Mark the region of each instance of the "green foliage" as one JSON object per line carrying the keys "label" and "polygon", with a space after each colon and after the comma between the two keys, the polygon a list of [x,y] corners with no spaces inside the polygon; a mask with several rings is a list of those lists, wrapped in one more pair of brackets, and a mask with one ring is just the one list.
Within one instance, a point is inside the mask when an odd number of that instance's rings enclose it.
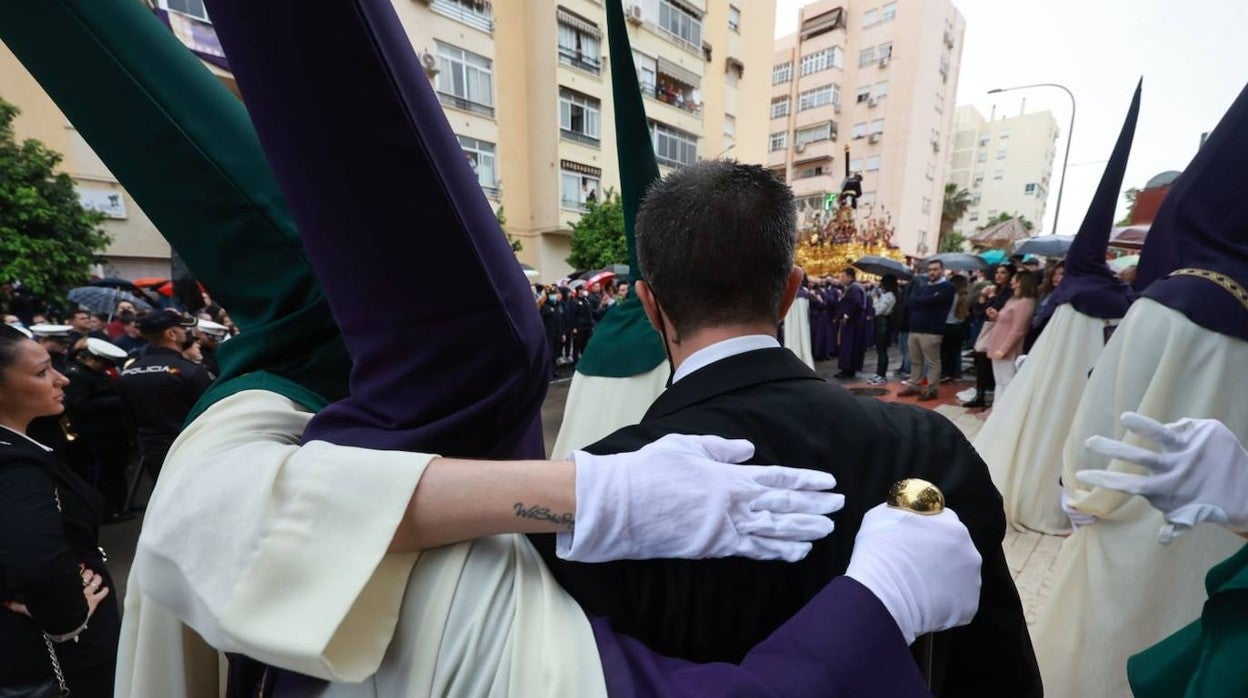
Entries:
{"label": "green foliage", "polygon": [[1032,231],[1035,225],[1024,217],[1015,213],[1001,213],[995,217],[986,221],[983,225],[979,226],[976,230],[982,230],[1005,222],[1011,219],[1018,218],[1020,222],[1027,231]]}
{"label": "green foliage", "polygon": [[960,233],[955,231],[949,231],[941,240],[938,252],[960,252],[964,251],[967,237]]}
{"label": "green foliage", "polygon": [[523,247],[522,241],[514,237],[506,231],[506,217],[504,207],[500,206],[496,213],[496,217],[498,221],[500,228],[505,236],[513,252],[516,253],[522,251]]}
{"label": "green foliage", "polygon": [[1127,209],[1123,218],[1115,222],[1114,226],[1126,226],[1130,225],[1130,220],[1133,214],[1136,203],[1137,196],[1140,190],[1132,186],[1123,192],[1123,196],[1127,203]]}
{"label": "green foliage", "polygon": [[98,261],[97,255],[108,245],[109,237],[98,227],[104,215],[82,208],[74,188],[74,181],[67,175],[54,172],[62,157],[37,140],[29,139],[19,143],[15,137],[13,123],[20,110],[0,98],[0,281],[18,280],[31,291],[54,303],[62,302],[67,289],[83,284],[88,278],[90,265]]}
{"label": "green foliage", "polygon": [[961,251],[961,243],[964,236],[958,235],[959,240],[956,247],[949,249],[951,245],[949,239],[953,234],[953,227],[956,223],[966,212],[972,204],[972,195],[965,189],[959,189],[955,183],[947,183],[944,190],[942,209],[939,231],[938,248],[939,252],[954,251]]}
{"label": "green foliage", "polygon": [[587,208],[578,221],[572,224],[571,248],[573,253],[566,260],[574,269],[596,269],[615,264],[626,264],[628,260],[621,198],[614,189],[607,189],[599,201],[587,201]]}

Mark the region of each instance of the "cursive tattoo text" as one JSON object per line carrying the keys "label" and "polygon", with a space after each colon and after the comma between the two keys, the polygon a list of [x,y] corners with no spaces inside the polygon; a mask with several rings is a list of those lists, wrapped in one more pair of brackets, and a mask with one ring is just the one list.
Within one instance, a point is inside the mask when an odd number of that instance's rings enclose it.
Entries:
{"label": "cursive tattoo text", "polygon": [[572,530],[575,518],[573,513],[569,512],[558,514],[552,513],[549,508],[541,506],[536,506],[525,507],[522,503],[518,502],[513,505],[516,513],[516,517],[536,520],[547,521],[555,524],[568,530]]}

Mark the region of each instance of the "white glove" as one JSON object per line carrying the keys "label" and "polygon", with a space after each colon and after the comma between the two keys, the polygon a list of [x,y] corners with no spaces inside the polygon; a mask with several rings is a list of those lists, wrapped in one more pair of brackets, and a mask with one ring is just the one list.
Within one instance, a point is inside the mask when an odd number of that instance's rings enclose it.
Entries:
{"label": "white glove", "polygon": [[967,529],[951,508],[931,517],[880,505],[867,512],[858,533],[846,575],[866,586],[884,605],[897,623],[907,644],[911,644],[917,636],[968,624],[976,614],[980,595],[982,558],[975,547]]}
{"label": "white glove", "polygon": [[1123,426],[1140,436],[1159,445],[1162,451],[1156,452],[1099,436],[1090,437],[1085,444],[1090,451],[1145,467],[1152,473],[1141,475],[1104,470],[1084,470],[1076,473],[1077,480],[1087,485],[1107,488],[1143,496],[1164,515],[1168,523],[1160,530],[1158,538],[1163,544],[1168,543],[1184,531],[1202,522],[1217,523],[1239,533],[1248,532],[1248,455],[1230,430],[1219,421],[1211,419],[1183,419],[1167,425],[1129,411],[1120,416]]}
{"label": "white glove", "polygon": [[749,440],[671,434],[635,452],[603,456],[577,451],[571,455],[576,465],[576,515],[574,531],[557,534],[557,556],[580,562],[600,562],[619,559],[743,557],[794,562],[808,555],[812,541],[827,536],[834,528],[828,515],[844,506],[844,495],[821,491],[835,487],[835,477],[825,472],[775,466],[731,465],[748,460],[755,452]]}
{"label": "white glove", "polygon": [[1082,527],[1091,525],[1097,522],[1098,518],[1094,515],[1083,512],[1077,509],[1070,504],[1071,496],[1062,488],[1060,495],[1060,504],[1061,508],[1068,518],[1071,523],[1073,530],[1077,530]]}

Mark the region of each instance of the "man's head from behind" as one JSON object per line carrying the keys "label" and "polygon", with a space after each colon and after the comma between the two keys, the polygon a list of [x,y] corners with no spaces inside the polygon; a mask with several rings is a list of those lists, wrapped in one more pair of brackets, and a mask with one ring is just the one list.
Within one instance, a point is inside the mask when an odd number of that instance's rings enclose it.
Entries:
{"label": "man's head from behind", "polygon": [[791,190],[764,167],[727,160],[711,160],[684,167],[651,186],[642,202],[636,220],[638,259],[646,281],[637,284],[637,292],[655,326],[660,326],[660,313],[667,318],[669,339],[678,344],[681,338],[711,327],[754,325],[775,327],[801,282],[801,271],[792,265],[796,238],[796,215]]}

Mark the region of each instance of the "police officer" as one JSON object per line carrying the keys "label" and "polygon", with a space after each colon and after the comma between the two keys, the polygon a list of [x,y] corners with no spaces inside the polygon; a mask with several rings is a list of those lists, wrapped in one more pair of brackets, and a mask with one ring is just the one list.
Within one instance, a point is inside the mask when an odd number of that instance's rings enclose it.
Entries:
{"label": "police officer", "polygon": [[35,341],[48,352],[51,357],[53,368],[62,374],[66,371],[68,363],[68,348],[72,343],[70,334],[74,329],[72,325],[40,323],[31,325],[29,329]]}
{"label": "police officer", "polygon": [[214,377],[219,374],[219,370],[216,358],[216,352],[221,342],[225,340],[228,334],[228,328],[224,325],[213,321],[199,318],[196,329],[196,335],[199,340],[202,357],[202,363]]}
{"label": "police officer", "polygon": [[172,308],[150,312],[137,318],[137,327],[149,345],[143,356],[128,363],[122,371],[118,384],[119,392],[134,418],[141,457],[141,466],[155,478],[159,471],[168,450],[193,406],[213,380],[205,367],[183,358],[182,351],[191,339],[189,333],[197,324],[196,319]]}
{"label": "police officer", "polygon": [[68,448],[68,461],[71,468],[100,491],[109,506],[110,520],[122,521],[126,494],[125,471],[129,461],[133,428],[127,409],[119,394],[110,370],[126,359],[126,352],[112,343],[93,337],[79,340],[74,346],[66,373],[69,383],[64,390],[68,427],[74,437]]}

